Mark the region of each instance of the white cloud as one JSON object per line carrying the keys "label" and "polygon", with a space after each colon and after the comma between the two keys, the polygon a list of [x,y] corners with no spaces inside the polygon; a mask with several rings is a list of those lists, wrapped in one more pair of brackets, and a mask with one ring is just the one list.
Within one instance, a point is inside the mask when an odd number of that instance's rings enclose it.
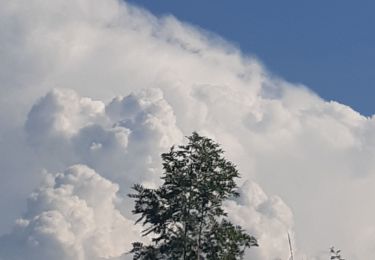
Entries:
{"label": "white cloud", "polygon": [[[140,227],[134,225],[135,217],[128,218],[121,213],[122,204],[127,202],[119,194],[119,185],[104,178],[92,169],[84,165],[75,165],[68,168],[63,172],[55,174],[45,173],[42,185],[30,195],[27,204],[27,209],[22,218],[17,219],[11,232],[0,237],[0,257],[11,260],[20,259],[65,259],[74,260],[97,259],[130,259],[129,251],[132,242],[145,240],[140,236]],[[287,232],[291,231],[293,223],[291,210],[277,197],[268,197],[260,187],[253,182],[246,182],[241,189],[242,198],[238,201],[228,201],[225,206],[234,222],[241,225],[251,233],[257,237],[262,247],[249,250],[247,257],[254,259],[274,259],[287,257],[289,252],[285,245]],[[125,208],[130,209],[132,203]]]}
{"label": "white cloud", "polygon": [[88,259],[109,259],[120,256],[129,251],[131,243],[138,235],[139,231],[133,226],[133,221],[125,218],[117,208],[116,201],[118,200],[117,193],[119,189],[118,185],[106,180],[93,170],[83,165],[76,165],[69,168],[62,173],[54,175],[50,174],[46,176],[44,184],[30,196],[27,206],[27,210],[23,217],[17,220],[12,232],[0,238],[0,255],[5,259],[75,259],[79,260]]}
{"label": "white cloud", "polygon": [[45,167],[58,170],[75,163],[87,164],[113,180],[128,186],[135,182],[146,181],[154,181],[160,178],[160,154],[168,150],[171,145],[182,141],[182,133],[176,125],[175,116],[172,109],[163,97],[163,93],[158,89],[148,89],[135,94],[131,94],[125,97],[115,97],[107,106],[102,102],[80,97],[73,90],[55,89],[48,93],[34,105],[28,115],[25,127],[29,143],[39,155],[39,159]]}
{"label": "white cloud", "polygon": [[[370,259],[375,253],[370,241],[374,239],[373,222],[375,211],[368,203],[374,195],[375,174],[375,117],[366,118],[345,105],[323,100],[303,86],[296,86],[275,78],[264,70],[258,61],[244,55],[224,41],[203,31],[182,23],[170,16],[157,18],[146,12],[116,0],[81,0],[31,1],[5,0],[0,3],[0,152],[0,209],[0,234],[11,233],[12,220],[21,214],[25,198],[43,179],[39,173],[44,168],[51,172],[60,172],[74,163],[86,164],[104,177],[119,185],[121,193],[126,193],[131,183],[140,182],[155,185],[161,172],[160,154],[168,149],[170,145],[179,143],[194,130],[213,138],[223,145],[228,158],[237,164],[242,175],[240,185],[254,179],[268,193],[280,196],[266,196],[256,184],[248,184],[243,197],[260,198],[232,205],[237,221],[247,221],[247,213],[254,217],[253,226],[248,227],[266,242],[257,252],[259,259],[268,259],[267,251],[286,257],[285,231],[295,225],[296,247],[309,255],[318,255],[332,244],[342,248],[348,259]],[[37,209],[41,204],[34,204],[35,214],[18,223],[23,233],[19,242],[13,234],[6,243],[20,243],[31,232],[37,231],[46,238],[56,224],[63,226],[72,219],[61,216],[62,205],[56,203],[52,212]],[[73,232],[63,228],[50,240],[45,240],[44,254],[53,249],[63,254],[67,250],[73,254],[81,254],[67,242],[80,235],[78,229]],[[60,202],[73,207],[89,198],[75,200],[72,193]],[[122,214],[130,218],[129,207],[120,207]],[[289,210],[280,198],[292,209],[294,221]],[[51,191],[51,196],[58,191],[47,185]],[[85,212],[83,205],[78,213]]]}
{"label": "white cloud", "polygon": [[259,248],[252,248],[246,252],[246,259],[288,259],[290,255],[288,244],[288,232],[293,239],[293,215],[289,207],[277,196],[267,196],[258,184],[251,181],[246,181],[240,190],[241,196],[238,201],[230,201],[225,204],[232,220],[248,230],[248,232],[256,237],[260,246]]}

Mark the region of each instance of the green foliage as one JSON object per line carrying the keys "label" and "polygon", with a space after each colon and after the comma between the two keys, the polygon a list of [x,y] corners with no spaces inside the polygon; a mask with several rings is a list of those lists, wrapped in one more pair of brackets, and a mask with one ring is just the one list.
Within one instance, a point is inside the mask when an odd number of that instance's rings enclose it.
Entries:
{"label": "green foliage", "polygon": [[138,242],[133,243],[133,259],[185,259],[213,259],[226,259],[230,260],[241,259],[247,247],[258,246],[255,238],[246,234],[242,228],[234,225],[227,220],[227,214],[222,207],[223,200],[239,196],[235,180],[240,176],[235,166],[223,157],[223,152],[219,145],[210,139],[194,133],[188,137],[188,144],[170,148],[170,152],[162,154],[164,172],[162,177],[163,183],[158,189],[149,189],[137,184],[133,186],[135,193],[128,195],[135,199],[135,207],[132,213],[140,216],[136,223],[142,223],[144,227],[143,235],[152,237],[152,245],[144,245]]}

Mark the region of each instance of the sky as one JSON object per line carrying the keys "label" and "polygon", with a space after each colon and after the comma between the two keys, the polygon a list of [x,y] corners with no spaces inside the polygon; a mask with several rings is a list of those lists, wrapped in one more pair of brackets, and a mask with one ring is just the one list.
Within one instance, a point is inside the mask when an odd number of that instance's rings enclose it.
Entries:
{"label": "sky", "polygon": [[[161,11],[148,11],[126,2],[114,0],[57,0],[53,1],[31,0],[2,0],[0,6],[0,260],[128,260],[132,258],[128,253],[133,241],[148,241],[140,236],[141,227],[134,225],[135,217],[131,213],[133,201],[126,196],[135,182],[150,187],[159,186],[162,172],[160,155],[172,146],[187,141],[184,137],[195,131],[222,144],[227,159],[237,165],[241,178],[238,182],[241,199],[228,200],[224,205],[230,219],[258,239],[260,247],[248,250],[244,259],[261,260],[289,259],[288,232],[298,259],[317,260],[329,259],[329,247],[333,245],[341,249],[345,258],[354,260],[371,259],[375,253],[374,199],[375,195],[375,117],[336,97],[325,98],[315,87],[326,85],[317,77],[314,87],[303,79],[294,79],[271,61],[293,60],[295,53],[283,53],[286,59],[272,59],[272,50],[262,55],[255,46],[248,52],[241,41],[202,24],[187,23],[177,14],[160,15]],[[289,72],[301,78],[307,73],[313,78],[314,68],[297,66]],[[368,98],[372,95],[352,87],[352,96]],[[337,78],[338,69],[325,71],[332,80],[343,80]],[[312,55],[322,65],[328,55]],[[341,96],[343,87],[336,84],[332,92]],[[238,34],[248,34],[242,25],[235,25]],[[254,33],[268,30],[258,23]],[[278,38],[292,42],[292,37],[279,34]],[[327,53],[336,51],[327,40]],[[256,13],[265,20],[269,19],[269,14]],[[299,46],[301,54],[305,47]]]}
{"label": "sky", "polygon": [[161,1],[131,0],[131,2],[143,7],[158,15],[171,14],[184,21],[220,35],[240,48],[242,52],[258,57],[271,72],[291,82],[307,85],[325,99],[338,101],[348,105],[365,115],[374,115],[375,108],[372,98],[375,94],[375,76],[373,72],[375,67],[375,39],[372,26],[375,22],[373,11],[375,5],[373,1],[296,1],[238,1],[234,4],[230,1],[177,1],[169,0]]}

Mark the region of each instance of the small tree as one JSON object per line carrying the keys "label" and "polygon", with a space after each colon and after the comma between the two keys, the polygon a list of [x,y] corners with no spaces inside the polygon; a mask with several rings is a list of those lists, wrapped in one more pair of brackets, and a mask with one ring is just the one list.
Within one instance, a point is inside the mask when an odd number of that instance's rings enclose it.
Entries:
{"label": "small tree", "polygon": [[137,242],[133,243],[133,259],[173,259],[194,260],[205,259],[209,260],[218,259],[234,260],[242,258],[246,248],[253,246],[258,246],[255,238],[246,234],[240,226],[233,225],[227,218],[227,214],[222,207],[223,201],[229,198],[240,196],[234,179],[240,177],[235,165],[223,158],[223,151],[218,144],[208,138],[201,136],[194,132],[188,139],[188,144],[170,148],[170,152],[162,154],[164,172],[162,177],[163,183],[158,189],[149,189],[137,184],[133,186],[135,193],[128,196],[135,199],[135,207],[132,213],[140,215],[136,223],[142,223],[145,228],[142,235],[152,237],[150,246]]}
{"label": "small tree", "polygon": [[336,248],[332,246],[330,249],[331,256],[330,259],[333,260],[344,260],[346,259],[342,258],[341,254],[341,250],[337,249],[334,249]]}

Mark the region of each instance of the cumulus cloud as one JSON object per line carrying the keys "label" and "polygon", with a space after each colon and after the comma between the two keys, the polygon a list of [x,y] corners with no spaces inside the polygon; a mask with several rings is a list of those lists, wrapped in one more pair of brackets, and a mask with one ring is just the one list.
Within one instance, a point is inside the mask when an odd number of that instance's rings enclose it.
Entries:
{"label": "cumulus cloud", "polygon": [[172,109],[164,98],[161,89],[148,89],[122,97],[116,97],[106,105],[102,102],[80,97],[75,91],[64,89],[55,89],[45,95],[33,106],[28,115],[25,127],[29,143],[39,155],[39,160],[43,161],[43,166],[54,169],[60,169],[74,163],[83,163],[92,167],[113,180],[125,185],[130,185],[135,182],[148,181],[156,181],[160,175],[160,154],[168,149],[171,145],[182,141],[182,133],[176,125],[176,120]]}
{"label": "cumulus cloud", "polygon": [[[31,109],[26,122],[25,127],[30,145],[39,153],[39,160],[44,161],[43,165],[57,169],[62,165],[78,162],[86,164],[100,172],[108,178],[121,184],[122,193],[129,192],[129,187],[135,182],[142,182],[147,185],[155,186],[161,173],[161,165],[160,154],[168,150],[171,145],[183,142],[181,130],[177,127],[173,109],[163,97],[163,92],[159,89],[148,89],[122,97],[116,97],[106,104],[86,98],[81,98],[72,90],[60,89],[54,89],[39,100]],[[228,203],[228,210],[233,216],[234,222],[242,225],[252,234],[256,235],[262,245],[262,249],[256,249],[248,256],[257,259],[273,259],[290,254],[284,244],[287,232],[291,231],[293,227],[292,214],[289,208],[277,197],[269,198],[259,186],[253,182],[246,181],[242,189],[242,198],[240,202],[232,201]],[[120,207],[129,218],[130,207]],[[70,116],[65,111],[73,111],[74,116]],[[254,222],[245,221],[250,217]],[[70,260],[78,257],[70,255]],[[33,204],[27,208],[35,208]],[[50,244],[43,247],[52,247]],[[51,216],[52,219],[59,216]]]}
{"label": "cumulus cloud", "polygon": [[[22,254],[27,253],[41,259],[58,259],[79,257],[120,257],[119,252],[125,250],[112,243],[113,248],[100,248],[100,252],[86,251],[84,234],[93,234],[100,225],[110,225],[92,218],[97,209],[81,191],[86,174],[81,174],[73,184],[57,184],[60,179],[73,175],[66,168],[74,164],[86,164],[97,173],[82,166],[72,168],[107,180],[112,188],[119,184],[118,194],[125,194],[134,181],[156,186],[161,172],[160,154],[195,130],[214,139],[222,144],[228,158],[237,164],[241,173],[242,201],[228,203],[234,219],[260,238],[264,246],[250,252],[260,260],[287,256],[286,231],[295,234],[295,246],[311,257],[321,255],[321,251],[334,244],[343,249],[349,259],[370,259],[375,253],[372,242],[375,237],[373,226],[375,210],[366,203],[374,196],[375,172],[375,119],[365,117],[345,105],[324,100],[303,86],[297,86],[274,77],[256,60],[245,55],[225,41],[200,29],[185,24],[170,16],[156,17],[144,10],[116,0],[81,0],[31,1],[5,0],[0,3],[0,152],[0,209],[0,234],[9,234],[2,236],[0,248],[7,248],[5,259],[22,259]],[[50,172],[65,172],[41,187],[29,201],[23,218],[11,231],[12,221],[23,213],[25,197],[44,179],[39,173],[45,168]],[[131,218],[129,205],[125,199],[123,206],[107,203],[125,219]],[[27,237],[35,238],[42,249],[35,251],[34,244],[27,244]],[[65,208],[79,209],[76,216],[65,216]],[[104,245],[111,243],[111,235],[107,232]],[[73,229],[74,218],[83,225]],[[102,188],[104,193],[115,194],[114,190]],[[266,196],[262,189],[269,193],[279,196]],[[13,251],[18,244],[23,251]],[[51,256],[52,252],[59,252],[59,256]],[[56,225],[61,226],[61,230],[56,231]],[[80,242],[72,245],[72,239]]]}
{"label": "cumulus cloud", "polygon": [[236,223],[247,229],[249,233],[254,235],[257,239],[261,247],[248,250],[246,255],[246,259],[289,259],[290,255],[288,244],[288,232],[293,238],[293,215],[289,207],[277,196],[268,196],[257,183],[248,180],[241,186],[240,191],[241,197],[236,201],[228,201],[225,206],[230,214],[230,218]]}
{"label": "cumulus cloud", "polygon": [[[135,219],[124,216],[121,212],[121,204],[125,201],[119,194],[119,185],[106,179],[92,169],[84,165],[75,165],[68,168],[63,172],[55,174],[45,173],[42,185],[31,194],[27,202],[27,209],[22,218],[17,219],[11,232],[0,237],[0,257],[11,260],[28,259],[48,260],[53,259],[79,260],[92,259],[130,259],[131,242],[145,240],[140,235],[140,228],[134,225]],[[225,207],[231,213],[232,219],[235,223],[240,224],[252,234],[256,235],[262,245],[261,249],[253,249],[246,255],[252,259],[277,259],[281,256],[286,258],[289,253],[282,242],[286,240],[284,235],[292,228],[292,214],[289,208],[277,197],[268,197],[258,185],[252,182],[246,182],[241,189],[242,197],[240,201],[228,201]],[[131,207],[131,203],[127,208]]]}
{"label": "cumulus cloud", "polygon": [[18,219],[11,233],[0,238],[0,255],[5,259],[93,259],[111,259],[122,255],[130,250],[130,244],[133,238],[137,236],[139,231],[135,228],[132,221],[125,218],[117,208],[116,204],[118,199],[117,194],[119,186],[102,177],[93,170],[83,165],[77,165],[67,168],[63,173],[46,175],[44,184],[33,193],[28,200],[26,212],[22,218]]}

